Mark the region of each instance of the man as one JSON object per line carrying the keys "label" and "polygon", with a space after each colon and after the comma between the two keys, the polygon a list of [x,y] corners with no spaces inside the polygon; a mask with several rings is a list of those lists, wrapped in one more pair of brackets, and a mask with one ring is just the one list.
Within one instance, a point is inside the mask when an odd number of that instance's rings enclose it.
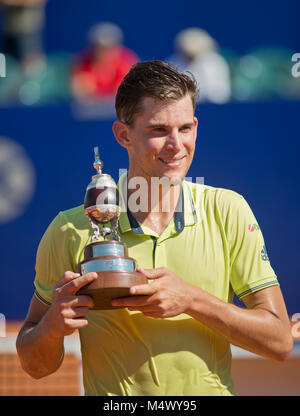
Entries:
{"label": "man", "polygon": [[190,72],[192,73],[201,89],[201,93],[198,98],[200,102],[212,102],[216,104],[222,104],[228,102],[231,96],[230,67],[222,55],[219,51],[219,46],[217,42],[209,33],[202,29],[197,27],[188,27],[178,33],[174,40],[174,54],[167,60],[172,64],[184,72]]}
{"label": "man", "polygon": [[[60,213],[54,220],[43,237],[38,250],[35,282],[36,292],[32,299],[28,314],[17,341],[17,348],[23,368],[36,379],[58,370],[64,355],[63,338],[79,328],[81,344],[85,393],[91,395],[233,395],[233,385],[230,375],[231,354],[230,343],[275,360],[282,361],[288,356],[293,345],[287,313],[277,279],[265,255],[263,238],[260,230],[250,231],[247,225],[257,223],[244,198],[232,191],[190,183],[184,180],[193,159],[197,132],[197,120],[194,115],[197,98],[196,84],[192,79],[159,60],[135,64],[118,89],[116,100],[117,119],[112,128],[118,142],[128,150],[130,171],[119,180],[119,189],[123,197],[128,193],[128,210],[121,213],[119,224],[121,239],[126,243],[130,256],[136,259],[150,283],[131,288],[131,297],[112,300],[113,305],[126,307],[121,309],[100,311],[89,311],[93,301],[89,297],[76,295],[77,290],[97,277],[94,273],[80,276],[74,272],[78,263],[82,260],[84,247],[91,241],[92,232],[82,206]],[[147,209],[133,209],[129,202],[135,196],[131,181],[141,177],[147,184]],[[159,186],[158,194],[150,190],[154,178],[168,178],[171,187]],[[231,304],[234,292],[244,301],[247,309]]]}
{"label": "man", "polygon": [[45,6],[48,0],[0,0],[0,9],[3,9],[3,44],[2,51],[12,57],[22,65],[25,69],[37,61],[44,61],[44,56],[42,34],[45,21]]}
{"label": "man", "polygon": [[123,34],[121,29],[116,25],[110,22],[102,22],[92,26],[89,32],[89,47],[83,52],[79,54],[72,68],[70,82],[72,91],[75,98],[79,100],[114,100],[116,92],[122,80],[133,64],[139,61],[138,57],[134,52],[123,45]]}

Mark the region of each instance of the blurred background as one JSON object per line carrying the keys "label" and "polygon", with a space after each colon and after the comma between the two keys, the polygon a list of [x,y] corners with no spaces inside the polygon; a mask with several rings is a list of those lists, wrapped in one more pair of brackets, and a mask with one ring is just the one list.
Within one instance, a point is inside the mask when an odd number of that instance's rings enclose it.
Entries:
{"label": "blurred background", "polygon": [[81,394],[80,359],[77,338],[67,337],[68,356],[58,374],[34,382],[21,371],[15,353],[15,336],[25,316],[33,291],[35,256],[40,239],[50,222],[59,211],[81,204],[93,171],[93,147],[98,144],[105,169],[118,181],[119,169],[127,169],[127,154],[114,140],[111,128],[114,117],[114,96],[119,84],[132,65],[139,60],[164,59],[182,70],[193,73],[199,85],[200,97],[196,112],[199,122],[197,150],[189,175],[195,181],[197,177],[204,177],[205,184],[234,190],[242,194],[250,205],[263,232],[270,261],[278,277],[294,330],[295,346],[290,359],[284,364],[273,363],[233,348],[233,371],[237,394],[300,394],[300,375],[297,323],[300,319],[299,220],[300,42],[298,19],[300,7],[298,0],[287,0],[283,3],[269,0],[253,1],[247,4],[232,0],[206,2],[191,0],[180,1],[152,0],[151,4],[134,0],[106,2],[97,0],[0,0],[0,216],[1,278],[0,301],[0,395]]}

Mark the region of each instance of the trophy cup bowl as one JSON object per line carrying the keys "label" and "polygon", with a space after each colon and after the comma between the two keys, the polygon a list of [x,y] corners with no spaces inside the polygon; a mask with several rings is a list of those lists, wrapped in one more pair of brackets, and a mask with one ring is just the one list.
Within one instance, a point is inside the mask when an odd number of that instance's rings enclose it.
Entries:
{"label": "trophy cup bowl", "polygon": [[[110,305],[113,298],[132,296],[129,291],[131,286],[148,283],[147,278],[140,273],[136,272],[136,263],[134,259],[127,256],[127,246],[121,241],[117,231],[118,225],[118,221],[121,210],[119,193],[116,184],[110,175],[102,173],[103,164],[99,157],[99,147],[94,147],[95,157],[94,167],[97,171],[97,175],[92,177],[92,182],[87,186],[84,202],[84,210],[94,230],[94,234],[92,238],[92,242],[85,247],[84,254],[84,260],[77,265],[77,272],[82,275],[92,272],[96,272],[98,276],[96,280],[80,289],[76,294],[83,295],[88,295],[92,297],[94,305],[92,309],[98,310],[109,309],[118,309],[122,307]],[[106,236],[112,236],[112,239],[106,240]],[[105,239],[100,242],[100,235]]]}

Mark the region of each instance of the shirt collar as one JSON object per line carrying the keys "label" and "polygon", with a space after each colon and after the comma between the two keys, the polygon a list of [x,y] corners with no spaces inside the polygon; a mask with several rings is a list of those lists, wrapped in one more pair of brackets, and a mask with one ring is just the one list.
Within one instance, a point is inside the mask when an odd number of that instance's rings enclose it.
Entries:
{"label": "shirt collar", "polygon": [[[182,181],[180,195],[175,212],[174,217],[174,223],[177,233],[182,232],[185,226],[189,226],[197,223],[199,216],[196,209],[191,187],[188,181]],[[121,213],[119,219],[119,226],[122,233],[129,231],[132,231],[136,234],[144,234],[143,230],[141,226],[130,211],[128,207],[126,207],[123,191],[125,183],[127,179],[127,172],[124,172],[120,178],[117,186],[120,194],[121,208]]]}

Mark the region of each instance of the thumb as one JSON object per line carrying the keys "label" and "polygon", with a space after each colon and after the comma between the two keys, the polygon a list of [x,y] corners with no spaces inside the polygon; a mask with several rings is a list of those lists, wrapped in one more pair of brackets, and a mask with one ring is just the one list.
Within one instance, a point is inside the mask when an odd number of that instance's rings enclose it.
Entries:
{"label": "thumb", "polygon": [[154,279],[162,277],[165,273],[165,268],[148,269],[144,269],[139,267],[139,268],[136,269],[136,271],[141,273],[145,275],[148,279]]}

